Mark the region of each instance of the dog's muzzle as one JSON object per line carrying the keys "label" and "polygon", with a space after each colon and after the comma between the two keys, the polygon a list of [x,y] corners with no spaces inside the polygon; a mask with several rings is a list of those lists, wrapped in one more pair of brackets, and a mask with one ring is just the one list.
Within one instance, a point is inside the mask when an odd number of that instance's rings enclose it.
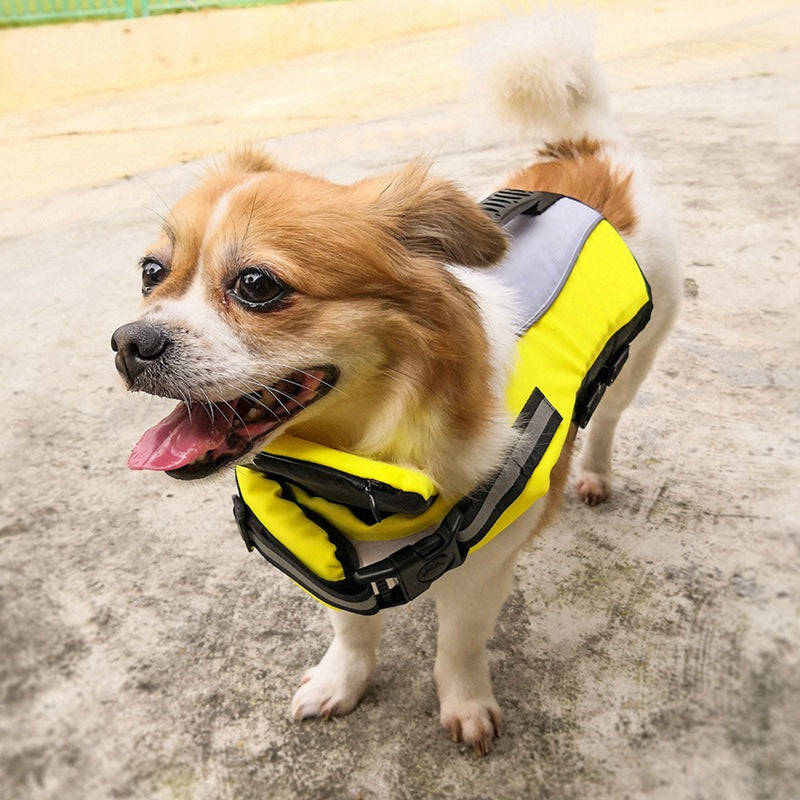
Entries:
{"label": "dog's muzzle", "polygon": [[163,327],[147,322],[137,321],[120,326],[111,337],[111,349],[116,352],[115,366],[130,388],[136,380],[144,371],[161,357],[173,343],[169,335]]}

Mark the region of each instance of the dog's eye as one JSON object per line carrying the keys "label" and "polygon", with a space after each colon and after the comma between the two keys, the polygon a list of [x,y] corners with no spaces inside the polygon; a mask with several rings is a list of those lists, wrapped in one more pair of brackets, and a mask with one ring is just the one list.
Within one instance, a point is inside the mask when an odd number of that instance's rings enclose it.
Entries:
{"label": "dog's eye", "polygon": [[288,289],[281,283],[268,271],[262,268],[248,268],[239,274],[229,292],[235,299],[247,307],[256,310],[266,310],[284,297]]}
{"label": "dog's eye", "polygon": [[146,295],[150,293],[154,287],[161,283],[165,279],[169,272],[168,268],[156,259],[148,256],[141,260],[142,278],[142,293]]}

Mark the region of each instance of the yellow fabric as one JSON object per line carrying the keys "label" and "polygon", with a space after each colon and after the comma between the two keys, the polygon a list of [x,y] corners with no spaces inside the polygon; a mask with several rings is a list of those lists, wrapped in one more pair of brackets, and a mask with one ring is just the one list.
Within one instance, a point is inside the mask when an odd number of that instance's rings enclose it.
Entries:
{"label": "yellow fabric", "polygon": [[323,465],[358,477],[372,479],[384,482],[402,491],[416,493],[428,500],[438,493],[432,480],[425,474],[417,470],[390,463],[376,461],[350,453],[331,448],[288,435],[282,435],[269,444],[268,453]]}
{"label": "yellow fabric", "polygon": [[328,520],[338,529],[346,533],[348,538],[359,541],[387,541],[409,536],[441,521],[453,505],[438,497],[427,510],[416,516],[395,513],[376,523],[368,523],[361,520],[346,506],[333,503],[322,498],[310,495],[297,486],[293,490],[299,503]]}
{"label": "yellow fabric", "polygon": [[339,581],[345,578],[343,567],[334,554],[336,549],[325,531],[306,517],[298,505],[282,497],[282,490],[279,484],[257,471],[246,467],[236,466],[236,475],[241,495],[258,519],[267,524],[269,532],[319,577],[329,581]]}

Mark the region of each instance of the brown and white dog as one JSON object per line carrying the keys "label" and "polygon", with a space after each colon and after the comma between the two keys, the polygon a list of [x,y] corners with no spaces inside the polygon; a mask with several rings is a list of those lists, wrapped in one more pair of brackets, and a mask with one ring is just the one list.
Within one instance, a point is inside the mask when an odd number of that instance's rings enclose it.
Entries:
{"label": "brown and white dog", "polygon": [[[130,389],[180,400],[175,412],[145,433],[131,455],[131,468],[162,470],[182,479],[206,476],[228,464],[244,462],[270,438],[286,432],[339,449],[418,468],[433,478],[442,494],[459,497],[471,491],[499,465],[513,435],[503,400],[505,382],[513,358],[517,315],[514,296],[494,279],[491,269],[508,246],[502,230],[453,183],[431,177],[420,163],[395,174],[342,185],[279,167],[263,154],[247,151],[234,155],[173,207],[160,237],[142,259],[144,314],[113,334],[117,366]],[[590,426],[577,488],[589,505],[606,500],[611,486],[611,445],[615,426],[648,370],[677,308],[679,280],[674,249],[662,207],[635,159],[626,151],[606,111],[607,97],[594,62],[590,36],[556,16],[501,30],[503,58],[485,70],[501,113],[550,133],[533,162],[498,186],[566,194],[595,207],[623,234],[651,284],[655,310],[650,324],[634,342],[629,363],[601,403]],[[550,493],[488,545],[433,584],[440,628],[435,668],[443,727],[481,753],[487,752],[502,718],[491,688],[485,646],[510,587],[516,554],[557,505],[569,469],[566,450],[554,474]],[[307,671],[290,707],[296,719],[346,714],[356,706],[373,673],[380,618],[331,612],[335,638],[319,664]]]}

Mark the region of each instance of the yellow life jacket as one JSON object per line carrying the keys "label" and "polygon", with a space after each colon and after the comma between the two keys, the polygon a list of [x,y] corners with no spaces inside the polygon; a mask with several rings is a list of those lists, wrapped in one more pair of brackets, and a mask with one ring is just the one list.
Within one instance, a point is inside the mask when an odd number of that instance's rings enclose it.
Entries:
{"label": "yellow life jacket", "polygon": [[629,344],[648,322],[652,307],[649,287],[634,258],[617,232],[598,212],[570,198],[547,193],[502,190],[483,201],[484,210],[505,226],[513,241],[509,254],[495,272],[501,280],[514,287],[524,304],[527,318],[518,333],[516,364],[506,390],[506,402],[518,434],[502,466],[487,483],[454,503],[443,500],[430,478],[419,471],[321,446],[284,434],[254,457],[253,465],[235,468],[239,494],[234,497],[234,513],[248,549],[255,549],[317,599],[330,606],[362,614],[405,603],[426,590],[441,574],[461,564],[469,553],[490,541],[548,491],[551,471],[561,453],[571,421],[584,428],[606,389],[627,359]]}

